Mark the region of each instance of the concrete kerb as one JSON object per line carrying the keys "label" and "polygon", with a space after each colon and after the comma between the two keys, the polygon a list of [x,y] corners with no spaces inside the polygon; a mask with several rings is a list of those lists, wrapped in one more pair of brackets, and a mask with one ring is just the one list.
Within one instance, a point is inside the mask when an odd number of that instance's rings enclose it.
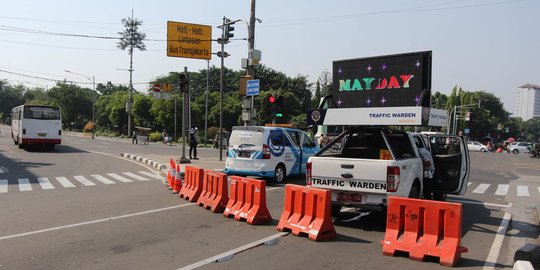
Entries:
{"label": "concrete kerb", "polygon": [[158,170],[162,171],[163,173],[163,170],[167,170],[167,166],[159,162],[141,157],[139,156],[128,153],[121,153],[120,155],[125,158],[134,160],[151,166]]}

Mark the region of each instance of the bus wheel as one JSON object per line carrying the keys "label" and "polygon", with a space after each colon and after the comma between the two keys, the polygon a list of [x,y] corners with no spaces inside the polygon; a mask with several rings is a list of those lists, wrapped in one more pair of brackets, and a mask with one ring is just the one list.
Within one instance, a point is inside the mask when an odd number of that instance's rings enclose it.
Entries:
{"label": "bus wheel", "polygon": [[24,148],[25,145],[21,143],[19,143],[18,146],[19,150],[20,149]]}
{"label": "bus wheel", "polygon": [[274,182],[279,183],[283,183],[285,179],[286,174],[286,170],[284,165],[282,164],[278,164],[275,169],[275,171]]}

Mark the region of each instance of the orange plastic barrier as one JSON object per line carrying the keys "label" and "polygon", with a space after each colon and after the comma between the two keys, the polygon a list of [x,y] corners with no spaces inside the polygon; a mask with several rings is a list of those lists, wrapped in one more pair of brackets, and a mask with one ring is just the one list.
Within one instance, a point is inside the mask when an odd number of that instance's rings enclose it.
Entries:
{"label": "orange plastic barrier", "polygon": [[176,176],[173,182],[173,194],[178,194],[182,188],[181,170],[181,168],[180,164],[176,164]]}
{"label": "orange plastic barrier", "polygon": [[400,251],[409,252],[409,259],[422,261],[426,255],[440,258],[440,265],[453,266],[460,260],[462,251],[467,253],[468,249],[460,246],[461,236],[462,212],[462,205],[459,203],[444,202],[395,197],[389,197],[387,213],[387,223],[385,237],[384,241],[381,242],[383,247],[383,254],[393,256],[395,251]]}
{"label": "orange plastic barrier", "polygon": [[230,187],[230,197],[227,205],[224,211],[224,217],[233,217],[237,221],[245,220],[248,224],[252,225],[267,224],[271,222],[272,218],[268,210],[266,203],[266,182],[262,180],[258,180],[249,178],[244,178],[236,176],[231,176]]}
{"label": "orange plastic barrier", "polygon": [[197,201],[197,205],[201,206],[215,213],[222,213],[226,206],[229,199],[228,194],[228,186],[227,175],[225,174],[209,170],[205,170],[204,173],[202,188],[202,192]]}
{"label": "orange plastic barrier", "polygon": [[294,236],[307,235],[312,241],[328,240],[336,237],[337,235],[331,219],[331,191],[320,189],[290,184],[286,184],[285,193],[284,210],[277,227],[278,231],[291,231]]}
{"label": "orange plastic barrier", "polygon": [[179,195],[180,197],[185,199],[191,202],[196,202],[198,199],[202,191],[202,184],[204,173],[203,169],[193,166],[185,166],[185,171],[184,176],[185,186],[180,190]]}
{"label": "orange plastic barrier", "polygon": [[167,179],[168,188],[171,190],[173,189],[173,183],[176,177],[176,165],[173,159],[171,157],[170,162],[170,167],[168,172]]}

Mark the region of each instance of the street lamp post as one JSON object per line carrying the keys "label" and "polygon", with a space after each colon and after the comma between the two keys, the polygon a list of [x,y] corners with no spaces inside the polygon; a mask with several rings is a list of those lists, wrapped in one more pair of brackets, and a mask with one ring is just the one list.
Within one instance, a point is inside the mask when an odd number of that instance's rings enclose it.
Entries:
{"label": "street lamp post", "polygon": [[92,112],[92,121],[93,125],[92,130],[92,139],[96,138],[95,137],[95,130],[96,126],[95,119],[95,104],[96,98],[95,79],[95,75],[91,76],[89,76],[81,74],[67,70],[64,70],[65,72],[77,75],[84,77],[90,81],[92,82],[93,88],[93,93]]}

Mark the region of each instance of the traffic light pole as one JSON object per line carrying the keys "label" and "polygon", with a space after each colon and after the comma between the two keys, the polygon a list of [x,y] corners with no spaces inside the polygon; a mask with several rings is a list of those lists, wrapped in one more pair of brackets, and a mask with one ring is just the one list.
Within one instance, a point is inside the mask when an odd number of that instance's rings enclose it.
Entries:
{"label": "traffic light pole", "polygon": [[[250,52],[254,49],[255,31],[255,24],[256,20],[255,13],[255,4],[256,0],[251,0],[251,9],[250,16],[249,35],[248,40],[249,48],[249,52]],[[250,125],[254,125],[257,123],[255,122],[256,116],[254,102],[254,96],[252,96],[251,99],[250,121]],[[250,63],[248,63],[248,75],[250,75],[254,80],[255,78],[254,66]]]}
{"label": "traffic light pole", "polygon": [[222,34],[221,51],[222,53],[220,58],[221,58],[220,80],[220,111],[219,128],[219,132],[220,132],[218,136],[219,142],[219,160],[222,161],[223,159],[223,150],[223,138],[222,140],[223,132],[222,128],[223,120],[223,74],[224,62],[224,58],[223,51],[224,53],[225,33],[225,29],[227,20],[226,17],[223,17]]}
{"label": "traffic light pole", "polygon": [[[186,128],[187,114],[186,112],[188,108],[187,102],[186,102],[189,98],[189,84],[188,82],[187,91],[183,91],[183,96],[182,117],[182,155],[179,161],[179,163],[190,163],[190,160],[186,158],[185,152],[186,140]],[[187,77],[187,71],[188,73],[187,67],[184,67],[184,73]]]}

